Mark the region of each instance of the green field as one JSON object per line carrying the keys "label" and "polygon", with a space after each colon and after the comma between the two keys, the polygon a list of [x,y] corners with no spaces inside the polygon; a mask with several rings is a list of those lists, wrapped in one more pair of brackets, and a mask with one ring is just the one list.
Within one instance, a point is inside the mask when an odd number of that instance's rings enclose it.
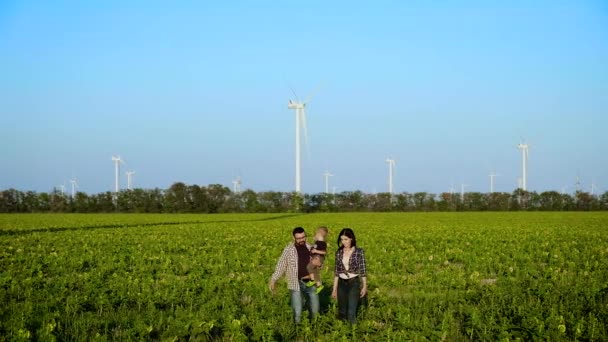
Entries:
{"label": "green field", "polygon": [[[315,340],[332,341],[346,339],[382,341],[496,340],[608,341],[608,212],[539,213],[535,212],[501,213],[405,213],[172,215],[162,214],[28,214],[0,215],[0,339],[5,340],[253,340]],[[286,285],[282,279],[273,298],[266,285],[283,247],[291,240],[291,228],[302,225],[310,235],[317,225],[329,226],[330,255],[335,251],[337,234],[342,227],[353,227],[359,244],[367,252],[370,292],[367,306],[362,309],[358,325],[353,328],[335,319],[336,309],[327,292],[320,293],[323,312],[312,325],[307,319],[297,329],[293,326]],[[326,285],[330,285],[334,260],[329,256],[323,275]]]}

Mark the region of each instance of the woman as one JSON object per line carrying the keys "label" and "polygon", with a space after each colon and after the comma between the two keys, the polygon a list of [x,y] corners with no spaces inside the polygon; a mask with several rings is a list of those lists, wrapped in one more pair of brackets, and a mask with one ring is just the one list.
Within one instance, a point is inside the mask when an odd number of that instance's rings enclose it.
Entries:
{"label": "woman", "polygon": [[359,302],[367,293],[367,281],[366,264],[364,251],[360,248],[356,247],[356,239],[353,230],[349,228],[344,228],[339,234],[337,243],[339,248],[336,252],[336,257],[335,274],[332,293],[332,297],[338,300],[339,319],[347,319],[352,324],[356,324],[356,315]]}

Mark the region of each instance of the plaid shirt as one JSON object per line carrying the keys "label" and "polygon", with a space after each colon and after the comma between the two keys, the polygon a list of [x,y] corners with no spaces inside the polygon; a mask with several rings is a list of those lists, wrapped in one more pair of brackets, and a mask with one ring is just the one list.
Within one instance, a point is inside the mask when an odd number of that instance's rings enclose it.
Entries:
{"label": "plaid shirt", "polygon": [[[271,279],[275,282],[284,274],[286,274],[287,286],[289,290],[300,291],[299,281],[298,276],[298,257],[296,248],[293,242],[284,248],[284,249],[278,261]],[[311,248],[313,246],[307,243],[306,244],[307,248]]]}
{"label": "plaid shirt", "polygon": [[[364,277],[367,275],[366,268],[365,254],[363,249],[356,247],[352,254],[349,260],[349,268],[348,273],[358,274],[359,276]],[[344,252],[342,247],[336,251],[336,257],[335,276],[337,276],[341,273],[347,273],[343,261],[343,256]]]}

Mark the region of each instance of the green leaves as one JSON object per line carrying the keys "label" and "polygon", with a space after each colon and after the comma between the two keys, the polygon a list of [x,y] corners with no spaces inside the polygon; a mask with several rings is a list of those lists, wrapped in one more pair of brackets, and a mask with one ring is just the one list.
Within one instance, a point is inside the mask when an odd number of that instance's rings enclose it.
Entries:
{"label": "green leaves", "polygon": [[[125,339],[138,340],[350,340],[516,340],[607,340],[608,333],[605,323],[608,316],[608,239],[605,229],[608,225],[608,213],[355,213],[347,214],[281,215],[277,214],[217,215],[0,215],[0,231],[11,231],[0,236],[0,334],[10,340]],[[310,234],[321,223],[329,227],[329,255],[321,276],[326,286],[332,282],[336,234],[342,227],[352,227],[356,232],[358,245],[366,250],[369,275],[369,305],[360,312],[359,322],[355,328],[336,320],[335,302],[327,300],[325,311],[312,324],[307,321],[297,328],[293,325],[287,290],[283,281],[277,282],[277,295],[271,296],[266,285],[283,247],[292,240],[291,228],[302,225]]]}

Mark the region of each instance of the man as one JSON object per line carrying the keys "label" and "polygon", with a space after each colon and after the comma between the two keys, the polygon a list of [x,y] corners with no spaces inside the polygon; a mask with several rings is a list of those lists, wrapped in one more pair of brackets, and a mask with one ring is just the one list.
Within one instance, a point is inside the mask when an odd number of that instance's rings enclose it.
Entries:
{"label": "man", "polygon": [[291,299],[291,305],[294,315],[294,322],[300,323],[303,304],[302,293],[308,297],[309,310],[311,319],[319,312],[319,299],[314,287],[307,287],[305,282],[302,278],[308,278],[307,265],[310,260],[310,250],[312,246],[306,242],[306,233],[302,227],[295,227],[292,233],[294,242],[285,247],[278,261],[274,272],[269,283],[269,289],[274,295],[276,281],[285,274],[287,282],[287,286],[290,291]]}

